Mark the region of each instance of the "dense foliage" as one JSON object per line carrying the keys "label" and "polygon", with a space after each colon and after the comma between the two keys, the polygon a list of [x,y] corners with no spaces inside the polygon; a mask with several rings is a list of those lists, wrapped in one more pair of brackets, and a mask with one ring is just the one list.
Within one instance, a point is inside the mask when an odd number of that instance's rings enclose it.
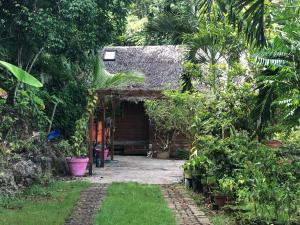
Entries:
{"label": "dense foliage", "polygon": [[[167,93],[166,98],[159,103],[155,101],[146,104],[150,118],[158,128],[166,132],[177,129],[183,132],[188,132],[193,144],[190,158],[184,166],[186,175],[199,183],[205,195],[214,198],[225,196],[237,205],[232,207],[240,224],[299,224],[299,219],[299,142],[299,44],[300,38],[299,27],[300,13],[299,1],[214,1],[179,1],[158,1],[152,4],[148,3],[147,13],[138,16],[147,18],[148,22],[145,26],[145,34],[137,33],[137,35],[146,35],[145,43],[153,43],[185,44],[187,51],[182,78],[183,84],[181,89],[183,93],[173,93],[176,98]],[[178,99],[191,99],[200,93],[205,97],[200,98],[195,111],[190,106],[191,100],[178,104]],[[274,149],[267,147],[268,140],[277,139],[283,143],[282,147]],[[153,10],[159,3],[161,7],[157,11]],[[180,118],[176,124],[176,117]],[[184,123],[184,130],[180,129]]]}
{"label": "dense foliage", "polygon": [[23,138],[28,139],[24,142],[30,142],[33,131],[42,134],[58,128],[65,137],[70,137],[75,131],[75,121],[80,118],[85,109],[89,85],[93,80],[94,53],[106,44],[110,43],[123,32],[126,21],[127,7],[130,2],[129,0],[115,1],[80,0],[46,1],[0,1],[0,56],[1,60],[11,63],[34,75],[37,79],[42,81],[44,87],[40,90],[21,83],[5,70],[0,70],[0,89],[8,94],[6,99],[0,99],[1,142],[7,147],[10,143],[23,150]]}
{"label": "dense foliage", "polygon": [[181,93],[177,91],[164,91],[165,98],[162,100],[146,100],[144,106],[145,104],[146,111],[152,124],[154,128],[154,137],[157,143],[160,143],[160,149],[163,151],[169,151],[171,147],[172,141],[176,135],[180,134],[184,134],[189,140],[192,140],[192,128],[190,124],[198,110],[202,107],[203,103],[204,95],[199,93],[189,94],[191,93]]}
{"label": "dense foliage", "polygon": [[[299,146],[291,147],[291,146],[275,150],[267,147],[250,139],[246,133],[238,133],[224,139],[220,139],[210,135],[198,136],[194,144],[195,151],[194,155],[185,165],[185,171],[191,171],[193,176],[200,181],[205,193],[214,196],[225,196],[239,204],[236,208],[237,212],[237,217],[241,220],[242,224],[299,224],[299,184],[299,161],[297,158],[299,155]],[[296,152],[291,152],[295,147]]]}
{"label": "dense foliage", "polygon": [[[155,137],[161,140],[163,150],[169,149],[174,134],[185,134],[192,144],[190,158],[184,166],[185,172],[200,182],[204,193],[214,197],[224,195],[234,203],[237,218],[241,224],[299,224],[299,166],[300,78],[300,0],[279,0],[273,1],[251,0],[131,0],[77,0],[5,1],[1,0],[0,8],[0,148],[17,152],[37,148],[37,134],[45,140],[44,134],[54,129],[60,129],[65,137],[71,138],[75,155],[82,155],[88,118],[96,103],[95,88],[115,87],[130,80],[140,81],[141,77],[122,74],[115,75],[101,73],[99,61],[95,64],[95,52],[105,44],[134,45],[183,44],[186,50],[180,90],[165,92],[163,100],[145,101],[146,110],[156,130]],[[275,138],[284,143],[280,148],[272,149],[264,144]],[[18,69],[2,62],[9,62],[27,71],[20,76],[15,74]],[[38,79],[42,82],[43,88],[36,88]],[[69,147],[66,141],[61,147]]]}

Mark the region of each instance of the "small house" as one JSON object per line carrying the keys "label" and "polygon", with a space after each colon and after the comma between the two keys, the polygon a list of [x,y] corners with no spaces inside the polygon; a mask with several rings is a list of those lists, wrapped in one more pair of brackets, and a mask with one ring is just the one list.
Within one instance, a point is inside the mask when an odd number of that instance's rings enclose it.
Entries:
{"label": "small house", "polygon": [[[93,129],[93,141],[101,144],[104,138],[104,144],[111,146],[112,158],[115,153],[127,155],[146,155],[149,150],[153,152],[159,151],[154,139],[154,129],[148,118],[144,108],[143,102],[147,99],[155,99],[163,97],[162,91],[168,89],[177,89],[180,85],[180,78],[182,71],[182,47],[169,45],[167,46],[146,46],[106,47],[99,52],[100,56],[104,63],[106,70],[111,73],[134,71],[142,73],[145,77],[145,82],[142,84],[137,84],[118,89],[107,89],[98,91],[99,100],[107,98],[106,102],[99,106],[95,113]],[[186,138],[182,135],[178,135],[173,141],[171,151],[171,156],[174,156],[176,149],[188,149],[189,145]],[[106,125],[103,130],[102,124]]]}

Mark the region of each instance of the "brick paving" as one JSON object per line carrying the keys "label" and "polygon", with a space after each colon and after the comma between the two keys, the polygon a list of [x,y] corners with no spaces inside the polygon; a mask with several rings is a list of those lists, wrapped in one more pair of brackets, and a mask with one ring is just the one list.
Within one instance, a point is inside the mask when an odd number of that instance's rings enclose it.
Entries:
{"label": "brick paving", "polygon": [[65,225],[88,225],[92,224],[92,220],[94,215],[96,214],[103,199],[106,193],[107,185],[105,184],[96,184],[82,192],[80,198],[76,204],[73,214],[70,217],[65,223]]}
{"label": "brick paving", "polygon": [[205,215],[204,212],[200,211],[194,202],[189,196],[189,195],[186,190],[182,187],[174,185],[161,185],[162,192],[168,203],[170,208],[173,210],[176,215],[176,218],[179,225],[211,225],[210,221],[208,219]]}

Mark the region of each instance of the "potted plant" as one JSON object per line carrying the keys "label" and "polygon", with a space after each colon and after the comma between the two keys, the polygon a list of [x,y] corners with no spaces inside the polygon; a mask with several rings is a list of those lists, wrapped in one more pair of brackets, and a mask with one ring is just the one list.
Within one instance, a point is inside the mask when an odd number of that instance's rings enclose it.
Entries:
{"label": "potted plant", "polygon": [[234,190],[234,188],[236,184],[233,178],[226,177],[219,180],[219,189],[214,191],[214,201],[216,205],[217,205],[219,209],[223,207],[224,207],[225,204],[229,202],[229,201],[232,197]]}
{"label": "potted plant", "polygon": [[192,186],[192,166],[190,161],[187,161],[187,163],[186,161],[182,167],[184,171],[184,183],[187,188],[191,188]]}
{"label": "potted plant", "polygon": [[184,173],[184,177],[185,187],[190,188],[192,188],[192,172],[189,170],[185,170]]}
{"label": "potted plant", "polygon": [[201,181],[202,175],[201,170],[194,169],[192,172],[192,187],[194,192],[199,192],[199,193],[203,191],[203,187]]}
{"label": "potted plant", "polygon": [[72,137],[72,142],[71,146],[70,151],[66,152],[69,157],[66,158],[70,171],[71,176],[81,176],[85,175],[86,169],[89,162],[89,158],[87,157],[88,153],[88,149],[87,136],[86,134],[87,130],[87,124],[91,114],[93,112],[95,105],[97,101],[97,96],[90,93],[90,95],[87,102],[87,109],[86,111],[80,119],[76,121],[75,126],[75,132],[73,136]]}
{"label": "potted plant", "polygon": [[83,117],[77,121],[76,122],[76,128],[75,133],[72,137],[72,142],[69,153],[68,151],[67,154],[69,157],[66,158],[69,167],[70,173],[73,176],[81,176],[85,175],[86,170],[89,160],[87,156],[87,145],[85,144],[84,131],[86,127],[86,121],[84,117]]}
{"label": "potted plant", "polygon": [[225,206],[225,205],[228,201],[228,196],[226,194],[219,190],[215,190],[213,193],[214,199],[214,203],[217,205],[218,209],[219,209]]}
{"label": "potted plant", "polygon": [[206,186],[205,191],[206,191],[205,196],[212,201],[213,195],[212,195],[217,186],[216,176],[215,178],[215,176],[210,174],[211,173],[208,173],[206,178],[205,185]]}

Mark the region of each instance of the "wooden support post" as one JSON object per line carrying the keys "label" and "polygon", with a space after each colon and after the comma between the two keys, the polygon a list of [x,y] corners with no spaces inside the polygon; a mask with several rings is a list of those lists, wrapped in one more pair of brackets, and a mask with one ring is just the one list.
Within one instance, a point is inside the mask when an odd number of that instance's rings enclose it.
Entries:
{"label": "wooden support post", "polygon": [[112,117],[111,132],[111,160],[115,159],[114,158],[114,142],[115,126],[115,113],[116,109],[115,111],[116,107],[115,100],[116,99],[112,98]]}
{"label": "wooden support post", "polygon": [[89,119],[88,128],[88,140],[89,156],[89,175],[92,176],[93,162],[93,136],[92,138],[93,130],[94,118],[94,114],[93,112]]}
{"label": "wooden support post", "polygon": [[103,99],[102,102],[102,139],[101,148],[102,146],[100,159],[101,157],[100,163],[100,167],[104,167],[104,160],[105,144],[105,99]]}

